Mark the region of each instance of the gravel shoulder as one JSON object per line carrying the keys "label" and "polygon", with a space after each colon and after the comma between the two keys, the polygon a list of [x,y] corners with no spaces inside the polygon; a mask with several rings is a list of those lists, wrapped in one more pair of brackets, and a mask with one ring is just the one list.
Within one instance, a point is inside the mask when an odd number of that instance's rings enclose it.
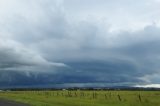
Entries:
{"label": "gravel shoulder", "polygon": [[0,99],[0,106],[29,106],[29,105],[21,103],[16,102],[3,99]]}

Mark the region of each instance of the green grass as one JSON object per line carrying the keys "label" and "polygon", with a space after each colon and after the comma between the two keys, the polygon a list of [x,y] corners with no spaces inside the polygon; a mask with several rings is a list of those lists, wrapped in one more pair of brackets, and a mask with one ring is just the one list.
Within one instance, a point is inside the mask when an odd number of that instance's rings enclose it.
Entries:
{"label": "green grass", "polygon": [[0,98],[2,98],[12,100],[29,104],[32,106],[160,106],[160,91],[11,91],[9,92],[0,92]]}

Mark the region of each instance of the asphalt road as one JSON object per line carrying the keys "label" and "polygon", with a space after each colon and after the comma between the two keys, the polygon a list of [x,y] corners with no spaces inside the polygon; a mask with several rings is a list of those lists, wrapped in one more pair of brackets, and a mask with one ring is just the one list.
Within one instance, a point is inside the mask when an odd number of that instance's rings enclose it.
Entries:
{"label": "asphalt road", "polygon": [[29,106],[29,105],[16,102],[2,99],[0,99],[0,106]]}

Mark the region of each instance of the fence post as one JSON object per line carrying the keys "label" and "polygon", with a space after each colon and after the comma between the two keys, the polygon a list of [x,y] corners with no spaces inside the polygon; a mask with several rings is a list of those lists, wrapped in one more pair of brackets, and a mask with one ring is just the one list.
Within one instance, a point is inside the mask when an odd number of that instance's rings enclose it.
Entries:
{"label": "fence post", "polygon": [[138,96],[140,103],[142,101],[140,93]]}
{"label": "fence post", "polygon": [[122,100],[119,94],[117,95],[119,100],[120,102]]}

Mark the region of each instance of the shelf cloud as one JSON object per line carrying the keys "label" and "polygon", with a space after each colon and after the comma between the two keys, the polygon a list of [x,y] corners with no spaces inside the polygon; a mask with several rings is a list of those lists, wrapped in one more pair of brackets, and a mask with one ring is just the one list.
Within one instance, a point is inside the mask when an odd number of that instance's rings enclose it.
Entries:
{"label": "shelf cloud", "polygon": [[62,84],[70,86],[72,84],[77,86],[80,85],[94,85],[105,86],[117,84],[117,83],[122,86],[127,85],[131,86],[141,85],[159,84],[160,80],[157,76],[160,75],[159,65],[160,57],[160,48],[159,50],[160,42],[160,29],[159,0],[143,0],[139,1],[125,0],[113,1],[105,0],[84,0],[86,1],[78,0],[21,0],[0,0],[0,87],[13,85],[18,86],[36,86],[40,85],[45,86],[53,84]]}

